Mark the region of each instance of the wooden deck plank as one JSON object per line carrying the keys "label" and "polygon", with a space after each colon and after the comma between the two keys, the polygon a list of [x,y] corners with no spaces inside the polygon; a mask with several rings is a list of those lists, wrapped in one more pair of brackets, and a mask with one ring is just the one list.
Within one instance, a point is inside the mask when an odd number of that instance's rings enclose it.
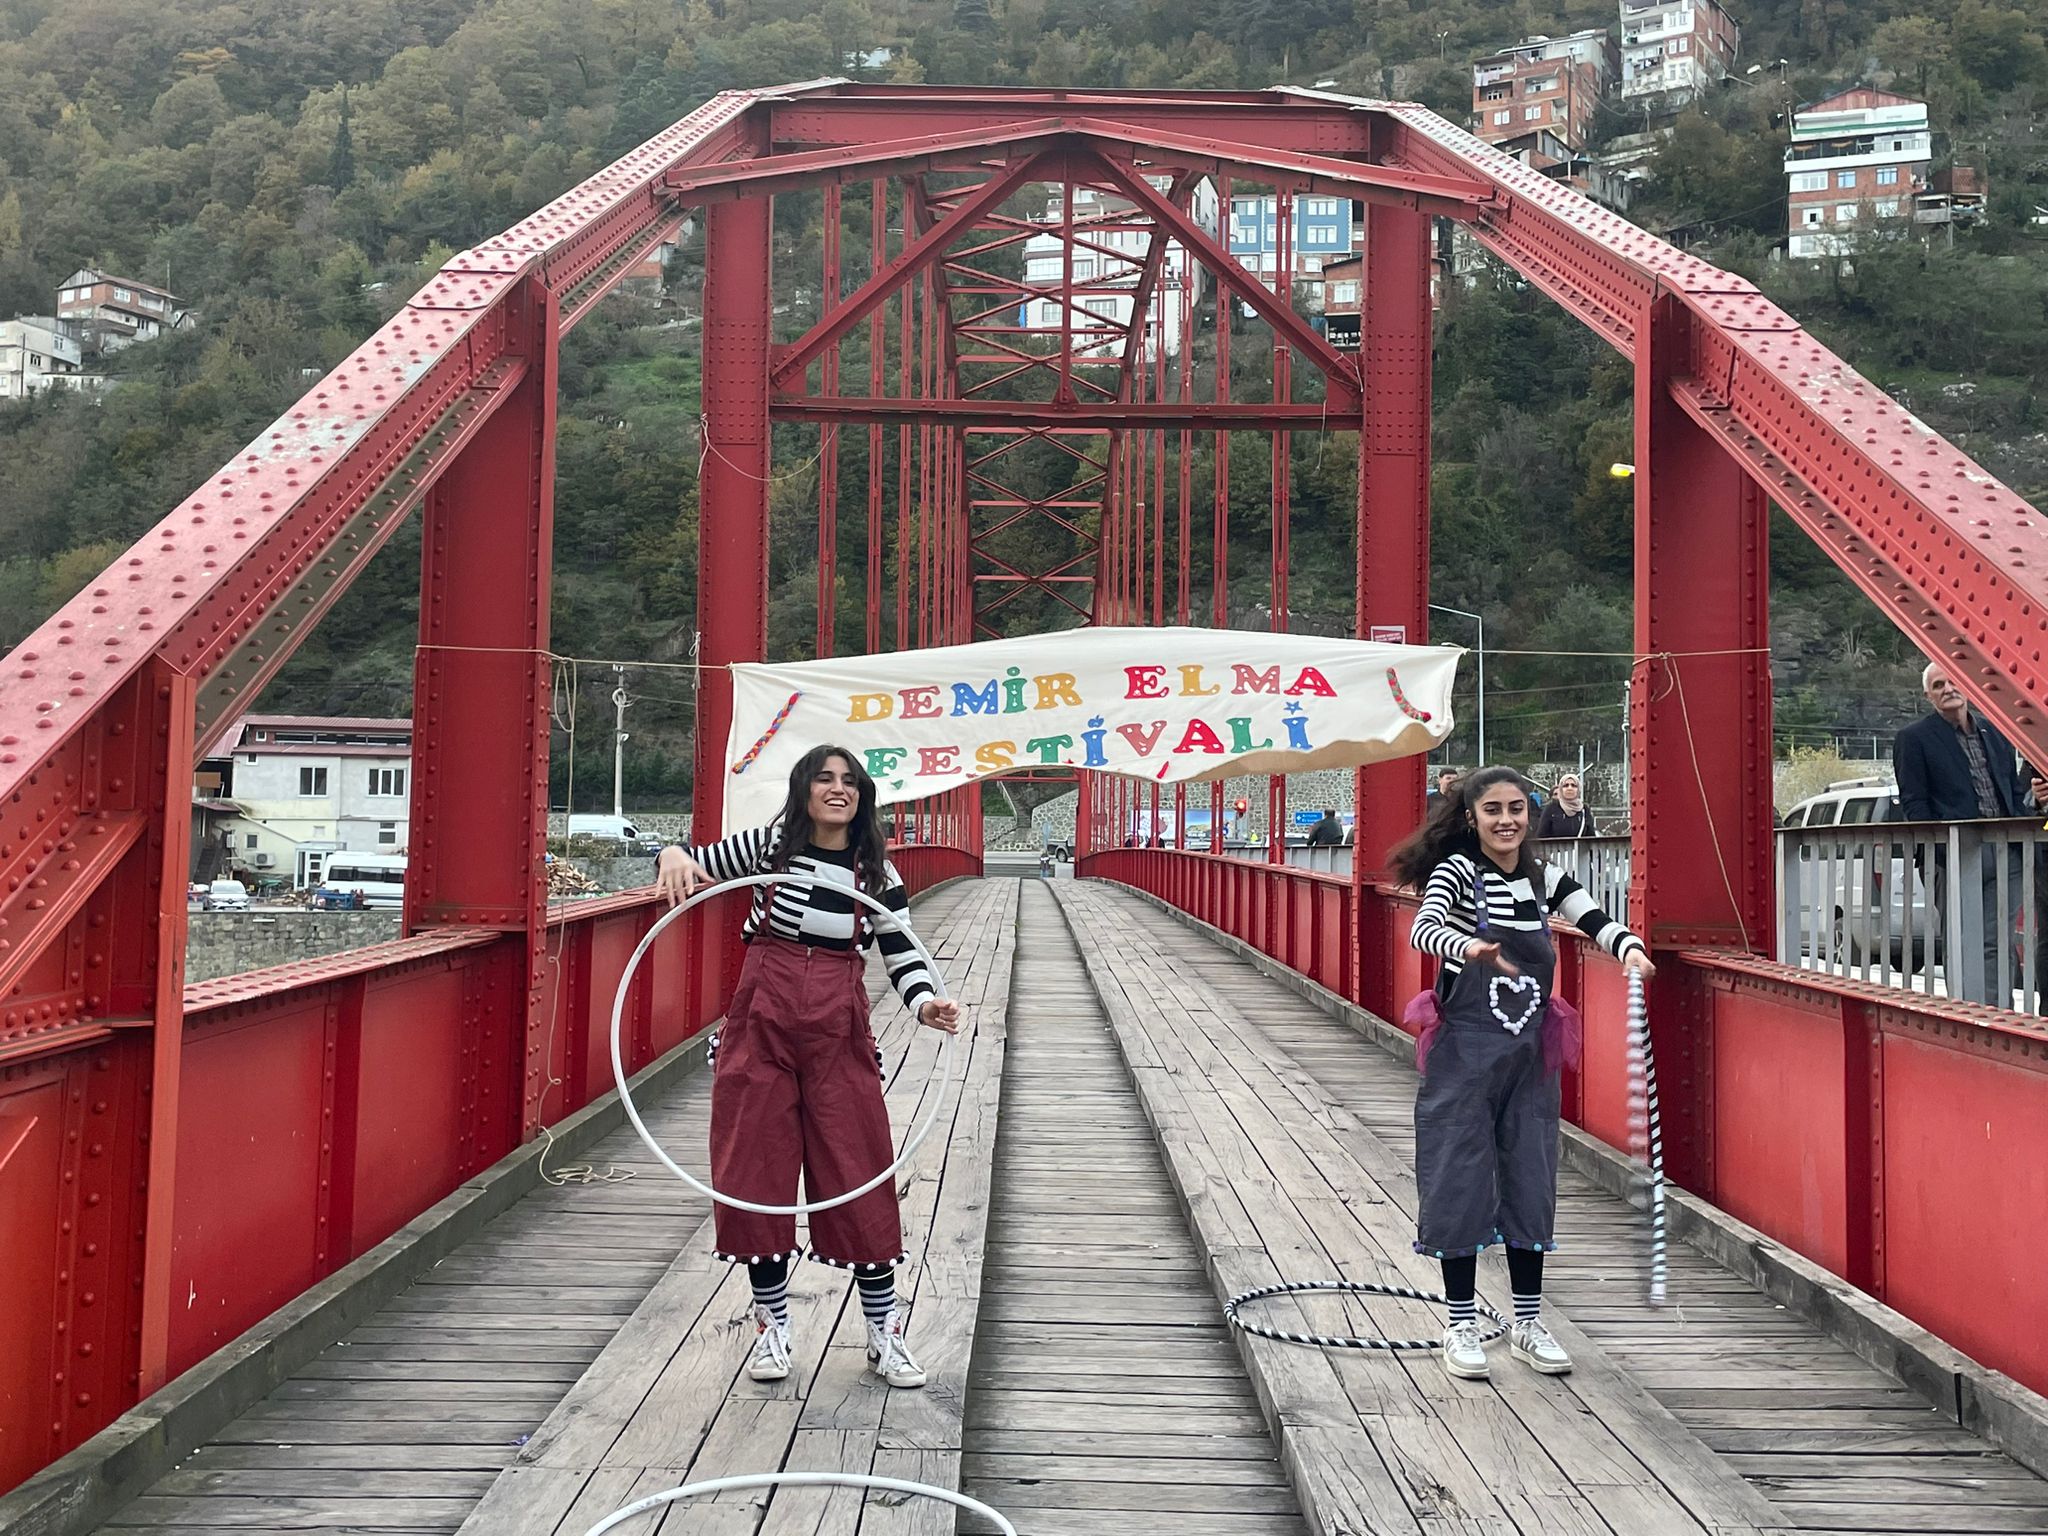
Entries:
{"label": "wooden deck plank", "polygon": [[1029,979],[1014,1002],[967,1420],[962,1489],[1004,1511],[1032,1536],[1135,1530],[1304,1536],[1297,1506],[1212,1300],[1131,1083],[1051,897],[1026,881],[1020,922]]}

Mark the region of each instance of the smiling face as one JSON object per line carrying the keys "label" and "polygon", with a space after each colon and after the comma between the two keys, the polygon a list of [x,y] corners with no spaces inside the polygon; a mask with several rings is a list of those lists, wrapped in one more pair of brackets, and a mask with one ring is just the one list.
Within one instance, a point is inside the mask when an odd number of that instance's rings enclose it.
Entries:
{"label": "smiling face", "polygon": [[1473,823],[1483,852],[1503,868],[1512,868],[1519,860],[1521,847],[1527,836],[1529,824],[1529,803],[1525,791],[1512,781],[1504,780],[1487,785],[1479,791],[1471,809]]}
{"label": "smiling face", "polygon": [[842,831],[852,823],[858,810],[860,799],[859,789],[852,764],[843,756],[834,753],[826,758],[811,779],[808,809],[814,828]]}

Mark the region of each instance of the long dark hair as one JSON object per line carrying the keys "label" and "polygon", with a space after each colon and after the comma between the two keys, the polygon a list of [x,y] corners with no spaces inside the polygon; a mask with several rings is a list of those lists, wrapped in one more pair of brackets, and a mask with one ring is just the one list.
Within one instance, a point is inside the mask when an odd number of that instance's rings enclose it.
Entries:
{"label": "long dark hair", "polygon": [[[1485,790],[1505,782],[1528,794],[1529,783],[1521,774],[1508,767],[1479,768],[1462,779],[1451,794],[1441,797],[1434,811],[1417,830],[1388,853],[1389,865],[1402,884],[1421,889],[1437,866],[1453,854],[1463,853],[1477,861],[1482,855],[1479,839],[1471,818]],[[1520,850],[1516,874],[1533,876],[1538,868],[1526,838]]]}
{"label": "long dark hair", "polygon": [[886,885],[886,845],[878,811],[876,785],[854,753],[844,748],[826,743],[809,750],[791,769],[786,802],[777,820],[779,831],[770,860],[771,869],[783,872],[811,841],[814,829],[809,809],[812,781],[830,758],[837,756],[848,764],[858,796],[857,808],[849,829],[849,842],[862,885],[871,894],[879,895]]}

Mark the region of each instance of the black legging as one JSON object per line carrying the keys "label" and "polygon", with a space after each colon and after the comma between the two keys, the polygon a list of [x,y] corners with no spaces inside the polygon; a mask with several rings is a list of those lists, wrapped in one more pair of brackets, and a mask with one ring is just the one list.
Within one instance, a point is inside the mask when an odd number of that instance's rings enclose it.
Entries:
{"label": "black legging", "polygon": [[[1525,1296],[1541,1295],[1544,1252],[1510,1246],[1506,1253],[1512,1293]],[[1476,1254],[1441,1260],[1445,1296],[1450,1302],[1471,1301],[1476,1295]]]}

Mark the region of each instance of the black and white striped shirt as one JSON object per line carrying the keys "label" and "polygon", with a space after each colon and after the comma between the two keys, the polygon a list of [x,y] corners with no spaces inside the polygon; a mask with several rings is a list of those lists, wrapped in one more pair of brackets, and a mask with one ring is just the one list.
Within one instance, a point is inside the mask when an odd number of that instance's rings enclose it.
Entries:
{"label": "black and white striped shirt", "polygon": [[1467,854],[1452,853],[1432,871],[1410,933],[1414,949],[1441,958],[1445,975],[1463,970],[1465,948],[1478,934],[1474,900],[1475,876],[1483,872],[1489,929],[1537,932],[1552,915],[1572,923],[1614,957],[1622,958],[1632,949],[1647,950],[1641,938],[1600,909],[1579,882],[1557,865],[1545,863],[1538,866],[1545,893],[1540,904],[1529,877],[1504,875],[1490,861],[1482,866]]}
{"label": "black and white striped shirt", "polygon": [[[782,939],[812,947],[837,950],[867,949],[877,933],[890,984],[914,1015],[922,999],[936,994],[936,983],[904,932],[881,923],[868,908],[859,907],[851,895],[841,893],[857,888],[853,849],[831,850],[811,844],[788,860],[789,873],[815,876],[829,883],[812,886],[788,884],[756,888],[743,932],[749,940],[763,929]],[[684,852],[718,881],[768,873],[779,827],[772,825],[743,831],[707,846],[686,846]],[[885,889],[867,892],[907,923],[908,892],[893,865],[885,864]]]}

